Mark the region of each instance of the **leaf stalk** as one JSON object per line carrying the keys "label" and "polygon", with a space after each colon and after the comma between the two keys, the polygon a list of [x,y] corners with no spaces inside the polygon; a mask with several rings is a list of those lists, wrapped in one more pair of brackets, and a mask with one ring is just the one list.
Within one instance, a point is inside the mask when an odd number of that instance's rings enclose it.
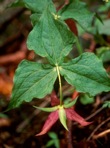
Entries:
{"label": "leaf stalk", "polygon": [[63,104],[62,99],[63,101],[62,88],[61,78],[59,70],[59,66],[56,64],[56,68],[58,76],[59,84],[59,88],[60,100],[60,106]]}

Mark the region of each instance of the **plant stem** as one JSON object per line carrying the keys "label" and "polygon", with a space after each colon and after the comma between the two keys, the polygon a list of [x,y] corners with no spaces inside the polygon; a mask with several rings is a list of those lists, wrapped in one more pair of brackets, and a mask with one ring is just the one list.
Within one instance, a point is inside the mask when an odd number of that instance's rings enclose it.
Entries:
{"label": "plant stem", "polygon": [[76,38],[76,45],[80,56],[83,52],[83,50],[78,38],[77,36]]}
{"label": "plant stem", "polygon": [[56,63],[57,75],[58,73],[59,84],[59,88],[60,100],[60,105],[62,105],[63,96],[62,95],[62,87],[61,78],[58,65]]}

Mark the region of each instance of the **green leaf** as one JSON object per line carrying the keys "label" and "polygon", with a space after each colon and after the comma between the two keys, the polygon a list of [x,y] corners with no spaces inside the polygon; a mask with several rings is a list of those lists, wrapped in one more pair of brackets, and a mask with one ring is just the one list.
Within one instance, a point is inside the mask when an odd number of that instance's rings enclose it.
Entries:
{"label": "green leaf", "polygon": [[42,0],[44,1],[40,0],[33,0],[33,3],[32,0],[24,0],[24,2],[27,8],[31,10],[32,11],[32,15],[30,17],[33,25],[35,25],[39,20],[45,10],[45,8],[46,10],[48,6],[49,8],[51,11],[51,12],[55,13],[56,11],[54,6],[52,2],[52,0]]}
{"label": "green leaf", "polygon": [[92,97],[86,94],[81,94],[80,98],[80,102],[84,105],[90,104],[94,103],[94,97]]}
{"label": "green leaf", "polygon": [[14,7],[23,6],[24,8],[24,4],[23,0],[16,0],[10,4],[9,7]]}
{"label": "green leaf", "polygon": [[8,118],[8,116],[6,114],[2,113],[0,113],[0,118]]}
{"label": "green leaf", "polygon": [[69,53],[72,49],[73,44],[75,41],[74,35],[70,32],[65,24],[57,19],[54,18],[55,14],[50,14],[52,13],[48,10],[50,9],[48,7],[44,12],[39,21],[35,26],[31,32],[30,33],[28,37],[27,45],[30,50],[34,50],[36,53],[37,54],[43,57],[47,57],[47,58],[50,62],[50,63],[55,65],[61,63],[66,55],[70,54]]}
{"label": "green leaf", "polygon": [[98,31],[99,34],[110,35],[110,19],[106,19],[108,20],[104,20],[102,24],[98,19],[95,23],[95,26],[97,31]]}
{"label": "green leaf", "polygon": [[64,127],[67,131],[68,129],[68,128],[66,124],[66,115],[65,111],[63,107],[60,107],[58,112],[59,114],[59,118],[61,123]]}
{"label": "green leaf", "polygon": [[97,54],[100,59],[104,62],[109,62],[110,60],[110,47],[107,47],[104,46],[97,48],[96,51]]}
{"label": "green leaf", "polygon": [[100,5],[99,9],[98,7],[98,12],[102,13],[103,12],[107,12],[110,8],[110,2],[107,2],[107,3]]}
{"label": "green leaf", "polygon": [[48,147],[50,147],[50,143],[51,145],[50,141],[53,141],[53,144],[51,144],[55,146],[55,148],[60,148],[59,138],[58,137],[56,133],[54,132],[50,132],[48,133],[49,137],[53,140],[49,140],[49,142],[45,145]]}
{"label": "green leaf", "polygon": [[104,108],[108,107],[109,109],[110,107],[110,101],[105,101],[103,105]]}
{"label": "green leaf", "polygon": [[58,107],[57,106],[44,108],[35,106],[32,106],[40,110],[47,112],[52,112],[58,110]]}
{"label": "green leaf", "polygon": [[52,0],[43,0],[45,1],[34,0],[34,3],[31,2],[31,0],[26,1],[28,0],[25,1],[27,7],[32,10],[32,15],[30,17],[33,25],[37,25],[36,24],[42,16],[44,12],[48,7],[51,12],[52,13],[56,13],[56,10],[53,3],[52,4]]}
{"label": "green leaf", "polygon": [[77,24],[80,24],[83,28],[87,30],[89,26],[91,26],[92,21],[93,19],[94,13],[91,13],[87,8],[85,3],[83,2],[78,1],[80,0],[70,0],[70,3],[69,4],[59,11],[59,15],[61,15],[61,19],[65,20],[69,18],[71,18],[76,21],[79,23]]}
{"label": "green leaf", "polygon": [[48,134],[51,139],[58,139],[58,137],[56,133],[54,132],[49,132]]}
{"label": "green leaf", "polygon": [[54,83],[57,77],[57,74],[56,69],[49,65],[44,65],[39,63],[31,62],[25,60],[23,61],[22,61],[17,70],[15,74],[14,81],[14,85],[12,93],[12,97],[10,102],[9,105],[9,109],[16,107],[17,107],[24,101],[29,102],[34,98],[42,98],[51,92],[53,88]]}
{"label": "green leaf", "polygon": [[49,140],[46,145],[46,147],[52,147],[50,146],[54,145],[54,140]]}
{"label": "green leaf", "polygon": [[64,75],[64,77],[68,83],[76,87],[76,90],[79,92],[87,93],[91,96],[95,96],[97,94],[102,92],[103,91],[107,92],[110,91],[110,79],[107,74],[104,68],[103,67],[102,61],[96,56],[92,53],[83,53],[83,54],[75,59],[74,59],[67,63],[62,64],[62,66],[60,68],[60,72],[63,77]]}
{"label": "green leaf", "polygon": [[75,99],[68,103],[69,104],[64,104],[64,108],[69,108],[73,106],[73,104],[74,106],[77,100],[77,98],[75,98]]}
{"label": "green leaf", "polygon": [[48,4],[51,0],[23,0],[27,8],[31,10],[33,12],[42,13],[42,11],[46,8]]}
{"label": "green leaf", "polygon": [[32,25],[35,26],[38,22],[41,16],[41,14],[35,13],[31,15],[30,18],[32,22]]}

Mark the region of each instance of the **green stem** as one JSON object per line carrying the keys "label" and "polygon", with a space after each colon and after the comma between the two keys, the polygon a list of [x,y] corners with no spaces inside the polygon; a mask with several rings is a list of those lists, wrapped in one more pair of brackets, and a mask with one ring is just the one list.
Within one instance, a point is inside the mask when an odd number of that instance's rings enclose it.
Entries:
{"label": "green stem", "polygon": [[78,51],[80,55],[83,53],[83,50],[78,38],[77,36],[76,38],[76,44]]}
{"label": "green stem", "polygon": [[58,65],[56,63],[56,68],[58,76],[59,82],[59,88],[60,100],[60,105],[62,105],[63,101],[62,103],[63,98],[62,91],[62,87],[61,78]]}

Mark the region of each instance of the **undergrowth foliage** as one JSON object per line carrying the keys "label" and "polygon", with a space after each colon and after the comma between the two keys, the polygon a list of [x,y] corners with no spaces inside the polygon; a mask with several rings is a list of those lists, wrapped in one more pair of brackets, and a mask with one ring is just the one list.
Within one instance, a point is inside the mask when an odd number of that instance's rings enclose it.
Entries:
{"label": "undergrowth foliage", "polygon": [[[51,99],[51,103],[55,104],[50,108],[45,108],[35,107],[44,111],[52,112],[49,116],[40,134],[39,135],[45,134],[50,128],[57,120],[59,118],[63,126],[68,130],[66,123],[66,118],[77,121],[83,126],[90,124],[75,112],[72,106],[74,105],[77,99],[71,100],[68,104],[64,104],[63,98],[62,85],[62,81],[61,77],[63,77],[65,81],[74,87],[77,92],[87,94],[91,96],[94,96],[102,92],[106,92],[110,91],[110,79],[108,75],[103,67],[102,61],[93,53],[87,52],[81,54],[77,58],[66,61],[65,59],[73,48],[73,46],[77,41],[77,37],[78,33],[77,29],[76,24],[79,24],[83,29],[88,30],[92,23],[93,18],[96,17],[95,13],[89,11],[85,3],[78,0],[65,0],[57,5],[58,1],[56,0],[23,0],[22,4],[26,6],[32,13],[30,17],[32,22],[33,28],[29,34],[27,41],[27,46],[29,50],[34,50],[35,53],[43,58],[47,58],[48,64],[46,64],[24,60],[20,63],[16,71],[14,79],[14,85],[11,100],[8,109],[19,107],[19,105],[25,101],[30,102],[33,98],[40,99],[44,98],[47,95],[52,93]],[[56,95],[56,94],[52,92],[54,88],[54,85],[57,77],[59,81],[59,100]],[[74,28],[72,27],[74,24]]]}

